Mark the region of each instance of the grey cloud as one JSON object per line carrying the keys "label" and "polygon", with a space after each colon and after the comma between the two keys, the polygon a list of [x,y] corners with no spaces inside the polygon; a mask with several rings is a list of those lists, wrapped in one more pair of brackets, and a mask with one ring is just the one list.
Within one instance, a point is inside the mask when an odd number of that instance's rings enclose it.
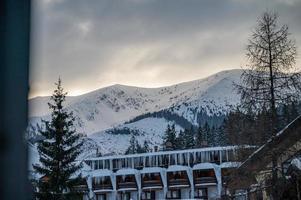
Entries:
{"label": "grey cloud", "polygon": [[[32,51],[31,86],[33,95],[41,94],[52,86],[53,81],[60,75],[64,78],[66,88],[72,92],[76,87],[88,90],[118,82],[143,86],[174,83],[178,82],[172,72],[184,71],[181,81],[205,76],[211,71],[207,68],[216,66],[220,71],[224,65],[230,68],[239,67],[244,56],[244,48],[252,27],[256,24],[257,17],[267,9],[279,11],[281,21],[289,24],[300,47],[300,12],[301,2],[294,0],[262,1],[222,0],[163,0],[92,0],[87,1],[77,0],[34,0],[35,10],[33,21],[32,41],[33,45]],[[133,79],[135,73],[145,77],[140,83]],[[120,78],[120,71],[124,72],[124,77]],[[149,74],[153,70],[154,76]],[[164,76],[160,74],[170,72]],[[195,70],[201,74],[196,74]]]}

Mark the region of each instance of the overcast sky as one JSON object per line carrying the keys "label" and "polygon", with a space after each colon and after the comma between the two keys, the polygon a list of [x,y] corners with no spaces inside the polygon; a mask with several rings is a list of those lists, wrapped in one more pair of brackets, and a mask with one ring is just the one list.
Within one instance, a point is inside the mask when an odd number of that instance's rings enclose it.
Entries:
{"label": "overcast sky", "polygon": [[114,84],[122,84],[146,87],[158,87],[205,77],[216,72],[228,69],[239,68],[245,64],[245,48],[252,29],[256,24],[257,18],[266,10],[278,11],[280,17],[279,22],[288,24],[293,37],[297,42],[299,56],[301,52],[301,0],[145,0],[33,0],[31,68],[30,75],[30,97],[48,95],[55,89],[53,83],[61,76],[63,80],[63,85],[70,95],[76,95]]}

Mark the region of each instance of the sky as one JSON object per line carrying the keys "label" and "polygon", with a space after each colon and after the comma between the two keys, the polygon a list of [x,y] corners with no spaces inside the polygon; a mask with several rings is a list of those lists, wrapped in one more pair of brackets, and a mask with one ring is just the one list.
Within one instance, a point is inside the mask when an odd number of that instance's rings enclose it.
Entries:
{"label": "sky", "polygon": [[301,45],[301,0],[32,0],[32,6],[30,76],[30,97],[50,95],[58,78],[62,78],[63,86],[69,95],[79,95],[100,88],[116,84],[120,84],[144,87],[159,87],[202,78],[220,71],[229,69],[240,68],[246,64],[246,45],[260,15],[266,10],[278,12],[280,24],[287,24],[298,47],[299,56],[296,63],[300,65]]}

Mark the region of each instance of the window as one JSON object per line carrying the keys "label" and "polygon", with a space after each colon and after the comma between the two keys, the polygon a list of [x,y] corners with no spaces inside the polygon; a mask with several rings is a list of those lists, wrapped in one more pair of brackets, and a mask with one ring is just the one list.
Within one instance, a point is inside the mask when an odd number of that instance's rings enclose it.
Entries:
{"label": "window", "polygon": [[194,194],[195,198],[197,198],[203,200],[207,200],[208,198],[208,193],[207,188],[195,188],[195,190]]}
{"label": "window", "polygon": [[106,194],[98,194],[96,195],[97,199],[98,200],[106,200]]}
{"label": "window", "polygon": [[167,197],[165,198],[170,199],[180,199],[181,197],[181,193],[180,189],[176,190],[169,190],[167,193]]}
{"label": "window", "polygon": [[155,191],[146,191],[142,193],[142,198],[140,199],[145,200],[154,200],[155,198]]}
{"label": "window", "polygon": [[130,192],[127,192],[123,193],[119,193],[119,197],[121,197],[118,199],[123,200],[130,200],[131,199],[131,195]]}

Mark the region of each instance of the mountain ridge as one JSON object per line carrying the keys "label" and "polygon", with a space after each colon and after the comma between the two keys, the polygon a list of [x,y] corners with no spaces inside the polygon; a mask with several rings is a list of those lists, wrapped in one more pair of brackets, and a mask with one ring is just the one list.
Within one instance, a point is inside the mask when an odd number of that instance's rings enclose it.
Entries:
{"label": "mountain ridge", "polygon": [[[207,120],[211,120],[211,123],[219,123],[223,118],[225,114],[229,111],[229,107],[239,103],[239,97],[237,93],[234,89],[233,83],[239,83],[242,70],[236,69],[234,70],[228,70],[219,72],[208,77],[164,87],[154,88],[146,88],[117,84],[90,92],[86,94],[66,98],[65,108],[73,112],[76,119],[75,125],[78,131],[84,133],[90,137],[97,141],[103,151],[108,153],[112,152],[121,153],[124,149],[125,142],[128,142],[130,135],[122,135],[123,142],[120,142],[120,135],[112,134],[116,132],[135,133],[140,143],[144,140],[151,140],[150,136],[154,137],[152,146],[160,144],[165,128],[168,124],[176,123],[178,129],[184,129],[183,124],[197,126]],[[47,103],[50,97],[41,97],[29,101],[30,113],[29,120],[31,124],[39,123],[40,119],[50,119]],[[150,115],[129,123],[129,121],[150,112]],[[151,113],[158,113],[157,115]]]}

